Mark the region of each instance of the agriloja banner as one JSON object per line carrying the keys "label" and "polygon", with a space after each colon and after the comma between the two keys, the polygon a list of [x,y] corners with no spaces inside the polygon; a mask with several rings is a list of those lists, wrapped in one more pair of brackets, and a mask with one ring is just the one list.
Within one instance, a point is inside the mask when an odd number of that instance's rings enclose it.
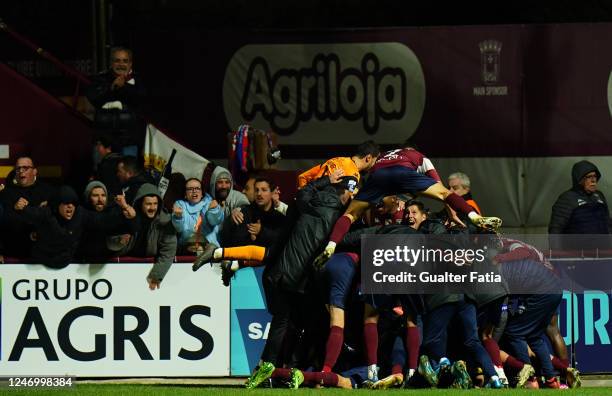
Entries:
{"label": "agriloja banner", "polygon": [[[236,47],[225,68],[222,89],[224,114],[229,127],[249,120],[259,129],[270,129],[279,134],[281,145],[352,145],[370,138],[382,144],[397,144],[412,136],[431,157],[485,157],[607,155],[611,153],[612,137],[608,132],[610,127],[612,54],[608,51],[612,29],[610,24],[592,25],[497,26],[444,27],[322,32],[284,32],[281,36],[258,32],[242,39],[242,46]],[[225,38],[233,45],[234,36]]]}
{"label": "agriloja banner", "polygon": [[229,289],[222,286],[217,270],[207,267],[194,274],[188,264],[175,264],[157,291],[149,291],[145,278],[151,264],[72,264],[60,271],[47,269],[41,265],[8,264],[0,267],[1,297],[0,340],[0,374],[5,375],[66,375],[91,377],[182,376],[223,376],[229,374]]}

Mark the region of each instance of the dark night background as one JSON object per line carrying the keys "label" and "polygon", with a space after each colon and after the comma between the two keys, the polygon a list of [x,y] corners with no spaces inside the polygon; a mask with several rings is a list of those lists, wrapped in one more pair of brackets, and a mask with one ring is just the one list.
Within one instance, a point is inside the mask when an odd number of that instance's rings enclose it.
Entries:
{"label": "dark night background", "polygon": [[[314,37],[334,38],[336,28],[344,30],[371,28],[467,25],[578,23],[612,22],[612,0],[588,1],[557,0],[551,1],[464,2],[375,0],[347,1],[331,0],[287,1],[267,0],[105,0],[15,0],[0,2],[0,18],[13,29],[71,65],[80,62],[79,70],[91,75],[106,68],[109,47],[122,44],[135,50],[135,69],[144,77],[151,99],[147,113],[158,126],[184,135],[202,127],[200,120],[216,125],[225,125],[225,119],[219,108],[199,107],[197,89],[219,90],[224,67],[213,62],[213,75],[199,76],[201,72],[193,61],[195,50],[201,58],[210,59],[221,54],[208,49],[207,43],[231,43],[221,48],[231,53],[236,49],[231,47],[232,39],[257,31],[278,35],[284,30],[300,30]],[[72,95],[75,83],[49,72],[50,68],[31,77],[41,86],[55,95]],[[31,51],[16,43],[5,34],[0,34],[0,61],[11,62],[40,59]],[[211,139],[217,143],[197,148],[202,155],[213,157],[222,157],[225,149],[224,139]],[[286,152],[291,156],[307,155],[302,148],[300,153]],[[226,132],[215,130],[216,137]]]}

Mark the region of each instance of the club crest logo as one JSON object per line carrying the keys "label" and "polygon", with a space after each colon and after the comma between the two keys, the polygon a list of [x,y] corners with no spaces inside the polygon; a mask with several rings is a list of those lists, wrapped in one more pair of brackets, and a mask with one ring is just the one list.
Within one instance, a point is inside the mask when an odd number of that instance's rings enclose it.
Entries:
{"label": "club crest logo", "polygon": [[481,69],[481,78],[482,86],[473,87],[473,92],[474,96],[504,96],[508,95],[508,87],[501,84],[501,77],[500,73],[501,69],[501,53],[503,45],[501,41],[491,39],[480,42],[478,45],[480,51]]}
{"label": "club crest logo", "polygon": [[483,85],[492,85],[497,83],[499,78],[500,60],[500,54],[502,47],[502,42],[495,40],[486,40],[479,43],[479,47],[481,55],[482,81]]}

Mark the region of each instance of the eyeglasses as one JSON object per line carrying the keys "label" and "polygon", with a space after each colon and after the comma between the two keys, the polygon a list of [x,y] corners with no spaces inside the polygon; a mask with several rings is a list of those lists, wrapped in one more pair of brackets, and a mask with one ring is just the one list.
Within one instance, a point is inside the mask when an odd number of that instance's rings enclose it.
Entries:
{"label": "eyeglasses", "polygon": [[30,170],[34,168],[33,166],[17,166],[16,165],[15,170],[16,173],[29,171]]}
{"label": "eyeglasses", "polygon": [[186,192],[197,192],[203,190],[199,187],[187,187],[186,190]]}

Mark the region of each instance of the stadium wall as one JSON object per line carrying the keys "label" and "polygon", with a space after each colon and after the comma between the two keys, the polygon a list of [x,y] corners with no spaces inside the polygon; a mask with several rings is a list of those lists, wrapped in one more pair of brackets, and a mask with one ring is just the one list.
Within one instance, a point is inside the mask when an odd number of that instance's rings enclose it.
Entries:
{"label": "stadium wall", "polygon": [[[145,73],[177,79],[174,83],[148,78],[159,92],[153,104],[171,115],[180,106],[180,117],[162,121],[190,147],[208,158],[218,158],[226,152],[225,132],[247,121],[259,129],[276,131],[283,157],[278,169],[305,169],[317,160],[348,154],[357,143],[370,138],[390,148],[410,137],[446,176],[453,171],[461,170],[472,176],[474,197],[486,213],[501,216],[510,232],[541,232],[547,225],[551,207],[559,193],[571,187],[570,168],[576,160],[588,158],[601,168],[603,175],[601,190],[610,196],[610,185],[606,173],[612,157],[611,111],[612,107],[612,23],[596,24],[476,26],[300,31],[209,32],[189,30],[170,36],[151,25],[151,30],[136,32],[134,38],[141,51],[140,65],[147,64]],[[165,70],[180,68],[173,59],[159,59],[159,52],[185,53],[184,73],[166,74]],[[184,91],[186,86],[201,88]]]}

